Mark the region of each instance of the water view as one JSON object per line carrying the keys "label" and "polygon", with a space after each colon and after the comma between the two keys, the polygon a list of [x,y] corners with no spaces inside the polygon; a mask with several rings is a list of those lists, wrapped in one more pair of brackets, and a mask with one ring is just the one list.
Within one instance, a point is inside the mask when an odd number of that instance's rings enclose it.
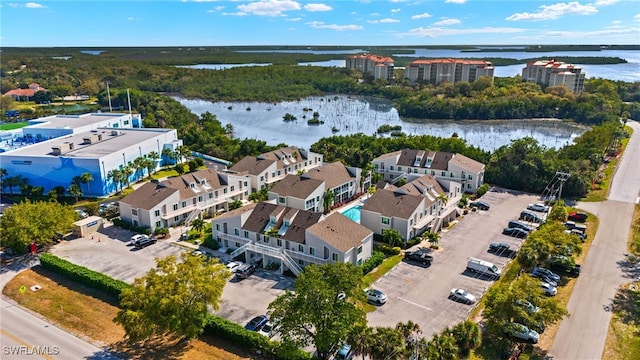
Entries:
{"label": "water view", "polygon": [[[233,124],[234,136],[238,138],[253,138],[263,140],[272,145],[283,143],[304,148],[308,148],[320,139],[334,135],[345,135],[357,133],[375,134],[379,127],[386,124],[401,126],[404,133],[411,135],[429,135],[441,137],[450,137],[455,133],[470,144],[491,151],[508,144],[513,140],[529,136],[534,138],[544,146],[558,148],[570,143],[588,128],[571,123],[554,120],[480,121],[432,121],[421,123],[407,119],[401,119],[392,103],[382,100],[340,95],[338,96],[310,97],[297,101],[288,101],[277,103],[239,102],[214,102],[197,99],[174,98],[199,116],[207,111],[213,114],[224,124]],[[310,126],[306,121],[312,118],[315,111],[319,114],[318,118],[324,123]],[[283,121],[285,114],[293,115],[297,119],[287,122]]]}

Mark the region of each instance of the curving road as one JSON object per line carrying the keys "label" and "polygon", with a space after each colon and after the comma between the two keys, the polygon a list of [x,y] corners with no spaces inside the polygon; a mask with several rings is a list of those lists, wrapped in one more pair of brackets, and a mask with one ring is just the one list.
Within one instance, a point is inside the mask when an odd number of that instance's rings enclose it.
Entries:
{"label": "curving road", "polygon": [[627,252],[627,243],[635,205],[640,197],[640,137],[640,124],[631,120],[628,124],[634,131],[615,173],[607,200],[600,203],[578,203],[578,207],[593,213],[599,217],[600,225],[588,253],[568,304],[568,310],[571,316],[562,320],[549,354],[552,359],[601,359],[611,318],[611,305],[617,289],[622,285],[633,280],[625,274],[623,267]]}

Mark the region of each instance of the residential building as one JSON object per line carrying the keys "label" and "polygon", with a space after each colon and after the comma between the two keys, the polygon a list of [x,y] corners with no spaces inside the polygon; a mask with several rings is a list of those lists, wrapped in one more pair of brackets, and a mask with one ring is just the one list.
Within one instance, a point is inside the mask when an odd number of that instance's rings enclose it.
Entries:
{"label": "residential building", "polygon": [[327,190],[333,192],[333,198],[327,209],[348,202],[362,193],[368,188],[370,181],[370,176],[364,177],[360,168],[346,166],[337,160],[336,162],[322,165],[309,170],[301,175],[289,175],[277,183],[274,187],[269,190],[269,199],[276,201],[279,205],[292,207],[300,209],[320,212],[324,210],[324,195]]}
{"label": "residential building", "polygon": [[382,234],[385,229],[396,229],[405,241],[421,234],[426,231],[439,231],[444,223],[453,219],[458,216],[457,209],[457,202],[461,197],[460,184],[453,182],[447,182],[448,187],[446,190],[430,173],[419,176],[413,174],[407,174],[414,179],[400,187],[388,184],[381,187],[366,201],[360,211],[360,223],[377,234]]}
{"label": "residential building", "polygon": [[[147,157],[152,151],[160,155],[165,147],[174,152],[182,144],[175,129],[143,129],[102,127],[94,130],[70,134],[0,153],[0,167],[7,170],[6,178],[20,176],[24,179],[26,184],[36,187],[41,186],[45,194],[55,187],[60,186],[68,189],[74,177],[87,173],[92,175],[93,180],[86,184],[82,184],[83,196],[102,197],[116,192],[123,184],[116,184],[109,175],[112,170],[122,170],[139,157]],[[125,185],[140,178],[143,173],[133,171],[124,181]],[[157,167],[163,163],[158,158]]]}
{"label": "residential building", "polygon": [[436,85],[445,82],[455,83],[463,81],[470,83],[483,76],[487,76],[493,79],[494,73],[494,67],[492,63],[488,61],[464,59],[452,59],[415,60],[405,67],[405,76],[410,83],[421,82],[426,82]]}
{"label": "residential building", "polygon": [[392,58],[388,57],[369,54],[360,54],[356,55],[351,55],[346,58],[346,68],[359,71],[365,75],[371,76],[375,79],[391,80],[394,76],[394,62]]}
{"label": "residential building", "polygon": [[229,171],[249,177],[252,191],[256,191],[266,186],[276,182],[282,179],[289,174],[296,174],[299,172],[305,172],[311,169],[322,165],[323,159],[323,155],[291,146],[262,154],[256,157],[250,156],[245,157],[231,167]]}
{"label": "residential building", "polygon": [[561,62],[551,59],[549,60],[541,60],[529,62],[522,70],[522,77],[523,81],[534,82],[544,87],[549,86],[564,85],[575,93],[580,93],[583,91],[585,76],[581,68],[574,65]]}
{"label": "residential building", "polygon": [[154,181],[146,183],[119,201],[120,215],[121,219],[130,223],[135,226],[149,227],[152,231],[159,227],[166,228],[190,222],[204,214],[212,216],[218,213],[228,211],[230,202],[246,200],[249,194],[249,183],[247,178],[231,174],[218,172],[213,169],[205,169],[184,175],[167,179],[160,182]]}
{"label": "residential building", "polygon": [[452,181],[462,183],[462,191],[472,193],[477,191],[478,187],[484,183],[484,177],[485,165],[477,161],[460,154],[412,149],[404,149],[382,155],[371,161],[375,171],[382,175],[384,180],[394,183],[396,179],[407,174],[421,175],[422,174],[429,174],[435,177],[439,181]]}
{"label": "residential building", "polygon": [[14,89],[10,90],[3,94],[3,96],[11,96],[17,101],[30,101],[33,96],[34,96],[36,92],[41,91],[47,91],[47,89],[40,87],[40,85],[36,83],[29,84],[27,89]]}
{"label": "residential building", "polygon": [[261,261],[264,266],[276,265],[281,273],[288,270],[295,275],[299,274],[305,266],[312,264],[322,265],[331,262],[347,262],[359,265],[371,256],[373,232],[363,226],[354,222],[337,212],[327,216],[321,213],[293,208],[267,202],[260,203],[234,210],[212,219],[213,237],[225,248],[235,249],[230,255],[234,257],[244,253],[246,261],[253,262]]}

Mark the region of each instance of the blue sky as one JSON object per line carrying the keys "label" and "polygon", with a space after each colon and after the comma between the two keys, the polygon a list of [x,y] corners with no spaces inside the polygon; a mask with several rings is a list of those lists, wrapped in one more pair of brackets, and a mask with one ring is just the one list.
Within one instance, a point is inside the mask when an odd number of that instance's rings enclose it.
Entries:
{"label": "blue sky", "polygon": [[0,4],[0,47],[71,46],[87,47],[114,46],[194,46],[265,45],[422,45],[507,44],[640,44],[640,0],[543,1],[525,0],[362,0],[298,1],[292,0],[224,1],[206,0],[118,1],[19,1],[3,0]]}

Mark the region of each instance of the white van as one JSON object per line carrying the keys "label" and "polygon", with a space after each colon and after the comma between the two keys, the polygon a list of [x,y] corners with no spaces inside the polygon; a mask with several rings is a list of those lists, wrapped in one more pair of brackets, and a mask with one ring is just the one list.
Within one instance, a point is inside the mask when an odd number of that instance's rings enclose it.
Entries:
{"label": "white van", "polygon": [[144,234],[136,234],[131,237],[129,244],[129,246],[134,246],[142,240],[148,240],[149,238],[149,236]]}

